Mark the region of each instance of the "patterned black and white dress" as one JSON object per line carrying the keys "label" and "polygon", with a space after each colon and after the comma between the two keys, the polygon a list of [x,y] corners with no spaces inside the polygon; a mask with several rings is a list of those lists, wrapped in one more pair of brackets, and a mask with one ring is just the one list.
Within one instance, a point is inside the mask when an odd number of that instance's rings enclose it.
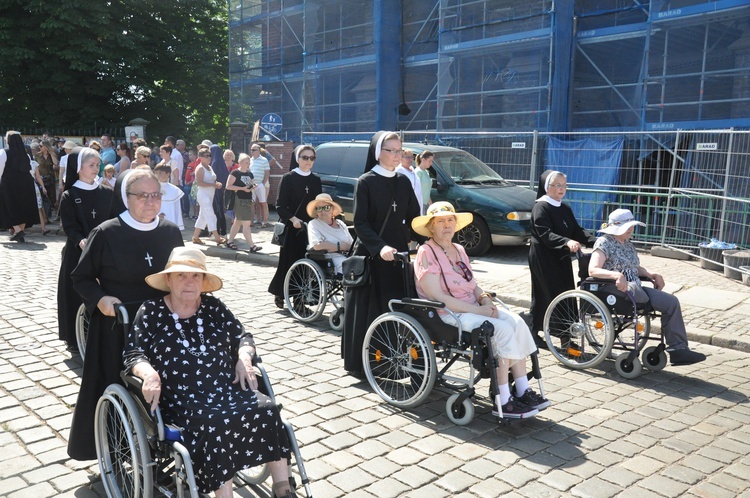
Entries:
{"label": "patterned black and white dress", "polygon": [[169,310],[163,299],[147,301],[139,309],[128,337],[124,353],[124,362],[129,372],[137,362],[147,361],[159,372],[162,384],[160,407],[165,419],[184,428],[183,441],[190,453],[200,491],[206,493],[216,490],[239,470],[289,457],[290,445],[277,409],[268,397],[257,391],[242,391],[240,384],[233,384],[238,347],[253,344],[252,336],[218,298],[204,295],[196,315],[186,319],[180,319]]}

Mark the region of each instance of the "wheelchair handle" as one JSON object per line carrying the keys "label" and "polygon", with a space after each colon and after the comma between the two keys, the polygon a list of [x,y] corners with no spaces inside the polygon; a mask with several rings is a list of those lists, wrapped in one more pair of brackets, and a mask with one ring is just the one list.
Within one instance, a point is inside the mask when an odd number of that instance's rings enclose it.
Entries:
{"label": "wheelchair handle", "polygon": [[410,253],[409,251],[405,251],[403,252],[398,252],[394,253],[394,260],[402,262],[407,263],[410,261]]}
{"label": "wheelchair handle", "polygon": [[124,325],[129,325],[130,321],[129,314],[123,303],[120,303],[115,306],[115,315],[118,323]]}

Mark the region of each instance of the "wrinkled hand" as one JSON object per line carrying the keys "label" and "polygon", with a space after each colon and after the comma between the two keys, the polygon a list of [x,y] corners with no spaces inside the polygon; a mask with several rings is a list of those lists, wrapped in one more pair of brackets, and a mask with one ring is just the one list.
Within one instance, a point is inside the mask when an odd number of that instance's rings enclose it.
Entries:
{"label": "wrinkled hand", "polygon": [[115,305],[121,304],[121,301],[117,298],[113,296],[103,296],[97,304],[98,309],[100,310],[103,315],[112,317],[116,316],[115,311]]}
{"label": "wrinkled hand", "polygon": [[302,226],[302,221],[298,218],[294,217],[290,219],[295,229],[300,229]]}
{"label": "wrinkled hand", "polygon": [[387,245],[381,249],[381,250],[379,254],[382,260],[387,261],[393,261],[395,260],[395,256],[394,256],[397,251],[396,249]]}
{"label": "wrinkled hand", "polygon": [[662,276],[659,274],[655,273],[651,275],[654,285],[655,290],[662,290],[665,286],[665,282]]}
{"label": "wrinkled hand", "polygon": [[569,240],[566,244],[566,245],[569,249],[571,253],[575,253],[579,251],[581,247],[579,242],[574,240]]}
{"label": "wrinkled hand", "polygon": [[150,405],[150,410],[153,415],[159,402],[161,390],[161,383],[159,374],[155,372],[144,379],[143,378],[142,393],[144,398]]}
{"label": "wrinkled hand", "polygon": [[622,292],[626,292],[628,288],[627,281],[624,275],[620,273],[620,276],[616,279],[615,284],[618,290]]}
{"label": "wrinkled hand", "polygon": [[235,377],[232,384],[236,384],[239,382],[242,390],[245,391],[249,389],[254,390],[258,390],[258,383],[255,370],[252,364],[252,358],[247,354],[241,354],[236,364],[235,371]]}
{"label": "wrinkled hand", "polygon": [[494,303],[490,303],[486,304],[481,304],[480,307],[481,315],[489,317],[494,318],[498,316],[497,312],[497,308]]}

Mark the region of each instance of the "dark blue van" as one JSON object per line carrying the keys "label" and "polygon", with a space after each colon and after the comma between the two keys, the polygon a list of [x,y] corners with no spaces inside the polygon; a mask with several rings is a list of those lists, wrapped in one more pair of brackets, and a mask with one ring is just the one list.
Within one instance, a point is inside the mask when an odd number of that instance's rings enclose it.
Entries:
{"label": "dark blue van", "polygon": [[[471,257],[483,254],[493,245],[525,245],[530,237],[529,221],[536,195],[530,190],[513,185],[471,154],[456,148],[407,142],[402,145],[418,154],[427,149],[435,154],[432,168],[428,170],[433,180],[431,201],[450,201],[458,211],[471,212],[474,216],[473,223],[456,234],[456,242],[464,246]],[[347,223],[352,224],[354,192],[357,178],[362,175],[366,161],[369,142],[325,142],[316,148],[316,159],[313,171],[322,178],[323,191],[330,194],[334,200],[342,205]]]}

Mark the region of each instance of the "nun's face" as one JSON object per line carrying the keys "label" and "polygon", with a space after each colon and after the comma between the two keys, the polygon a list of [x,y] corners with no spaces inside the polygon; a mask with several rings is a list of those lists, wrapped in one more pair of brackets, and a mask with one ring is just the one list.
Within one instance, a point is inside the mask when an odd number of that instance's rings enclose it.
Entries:
{"label": "nun's face", "polygon": [[557,174],[550,180],[550,184],[547,190],[547,195],[558,202],[562,200],[566,193],[567,189],[567,181],[565,176]]}
{"label": "nun's face", "polygon": [[381,147],[381,150],[378,162],[382,167],[392,172],[400,163],[402,159],[402,141],[396,138],[394,138],[384,142]]}
{"label": "nun's face", "polygon": [[80,170],[78,174],[80,180],[90,185],[93,183],[99,172],[99,164],[100,162],[98,157],[91,157],[83,163]]}
{"label": "nun's face", "polygon": [[137,221],[143,223],[149,223],[153,221],[161,209],[160,183],[152,178],[145,177],[137,180],[131,185],[127,196],[128,210],[133,218]]}
{"label": "nun's face", "polygon": [[306,172],[311,170],[313,166],[316,157],[315,150],[308,148],[304,148],[299,153],[299,157],[298,162],[300,170]]}

